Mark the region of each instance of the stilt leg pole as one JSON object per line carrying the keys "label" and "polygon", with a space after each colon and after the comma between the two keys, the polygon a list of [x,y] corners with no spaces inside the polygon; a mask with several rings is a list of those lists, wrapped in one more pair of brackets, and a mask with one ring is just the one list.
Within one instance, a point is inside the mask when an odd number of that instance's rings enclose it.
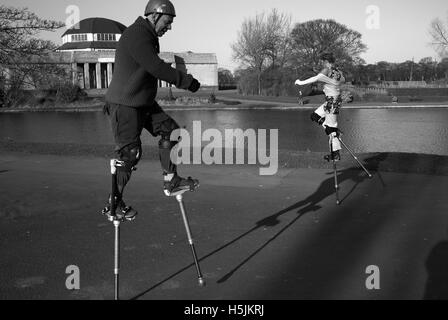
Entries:
{"label": "stilt leg pole", "polygon": [[112,223],[114,223],[115,231],[115,238],[114,259],[114,272],[115,282],[114,280],[115,286],[115,300],[119,300],[119,279],[120,259],[120,220],[116,220]]}
{"label": "stilt leg pole", "polygon": [[351,155],[364,171],[365,171],[369,178],[372,178],[372,176],[368,170],[365,167],[359,160],[355,154],[352,151],[344,142],[340,137],[338,138],[341,143]]}
{"label": "stilt leg pole", "polygon": [[332,159],[334,175],[334,184],[335,188],[336,204],[338,205],[340,204],[339,195],[339,188],[337,176],[337,167],[336,162],[333,156],[333,141],[334,137],[331,135],[330,134],[329,143],[330,152],[330,156]]}
{"label": "stilt leg pole", "polygon": [[114,246],[114,296],[115,300],[119,300],[119,279],[120,257],[120,228],[121,218],[116,215],[116,208],[117,204],[116,202],[116,198],[118,194],[117,175],[117,166],[120,166],[122,163],[117,160],[113,159],[110,163],[111,167],[112,183],[112,187],[110,209],[110,215],[109,220],[113,223],[115,231]]}
{"label": "stilt leg pole", "polygon": [[179,204],[181,212],[187,235],[189,244],[191,249],[198,276],[198,282],[200,286],[205,286],[205,281],[202,275],[197,257],[196,251],[195,250],[193,238],[190,229],[183,201],[183,196],[184,195],[180,194],[176,196],[176,198]]}

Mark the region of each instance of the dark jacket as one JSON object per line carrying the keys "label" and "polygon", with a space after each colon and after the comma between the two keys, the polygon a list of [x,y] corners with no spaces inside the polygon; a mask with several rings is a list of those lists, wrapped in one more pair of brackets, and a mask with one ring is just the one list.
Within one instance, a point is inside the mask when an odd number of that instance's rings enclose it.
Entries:
{"label": "dark jacket", "polygon": [[153,27],[149,21],[139,17],[135,22],[124,31],[119,41],[115,57],[115,66],[112,81],[106,95],[106,102],[135,107],[152,105],[157,94],[158,82],[158,78],[172,84],[181,89],[187,89],[194,78],[190,75],[172,68],[170,64],[164,62],[158,55],[160,52],[158,38]]}

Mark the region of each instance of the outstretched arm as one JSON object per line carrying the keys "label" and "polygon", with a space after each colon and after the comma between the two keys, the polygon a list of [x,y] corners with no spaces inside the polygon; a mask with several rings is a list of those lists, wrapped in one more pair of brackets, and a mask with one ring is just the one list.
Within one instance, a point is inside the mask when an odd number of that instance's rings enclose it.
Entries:
{"label": "outstretched arm", "polygon": [[319,73],[319,74],[306,80],[302,81],[299,79],[295,81],[295,84],[298,85],[304,85],[312,83],[319,81],[329,84],[336,85],[338,84],[338,81],[335,80],[330,78],[327,76],[321,73]]}

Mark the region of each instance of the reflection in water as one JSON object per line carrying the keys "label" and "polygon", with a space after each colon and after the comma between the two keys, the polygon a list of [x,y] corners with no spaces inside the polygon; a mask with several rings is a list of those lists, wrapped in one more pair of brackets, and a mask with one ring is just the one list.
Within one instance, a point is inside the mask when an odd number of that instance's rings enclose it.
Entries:
{"label": "reflection in water", "polygon": [[[346,109],[341,113],[339,122],[346,141],[356,152],[403,152],[448,155],[448,109]],[[211,128],[219,129],[223,134],[225,129],[279,129],[279,148],[300,151],[327,151],[327,140],[322,128],[309,120],[310,110],[266,110],[214,111],[199,110],[195,111],[171,111],[167,112],[181,125],[192,131],[193,121],[201,121],[202,131]],[[8,138],[18,142],[101,144],[113,144],[108,119],[100,112],[73,113],[53,112],[35,113],[0,114],[0,140]],[[157,145],[157,140],[145,131],[142,137],[143,145]]]}

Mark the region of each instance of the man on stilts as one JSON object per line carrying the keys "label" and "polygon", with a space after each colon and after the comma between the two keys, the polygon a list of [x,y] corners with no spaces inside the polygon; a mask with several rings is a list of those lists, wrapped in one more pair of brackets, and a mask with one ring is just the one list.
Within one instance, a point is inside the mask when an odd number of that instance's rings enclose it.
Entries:
{"label": "man on stilts", "polygon": [[126,220],[133,220],[137,214],[136,210],[126,205],[123,199],[124,190],[142,155],[142,144],[140,138],[143,128],[147,129],[154,137],[159,136],[159,155],[163,173],[163,185],[164,193],[168,196],[183,190],[195,190],[199,185],[199,181],[190,177],[184,179],[178,175],[176,166],[170,161],[171,149],[176,145],[177,141],[171,141],[171,133],[180,127],[170,116],[165,113],[155,100],[157,93],[159,79],[174,85],[179,88],[195,92],[199,90],[200,84],[193,76],[173,68],[159,57],[160,50],[158,38],[163,36],[170,29],[176,15],[174,5],[168,0],[149,0],[144,13],[145,17],[139,17],[132,25],[128,27],[120,38],[116,52],[115,68],[113,78],[106,95],[106,102],[105,111],[109,116],[116,146],[115,153],[118,160],[117,173],[117,192],[115,196],[116,212],[111,212],[111,195],[102,213],[107,216],[118,216]]}

